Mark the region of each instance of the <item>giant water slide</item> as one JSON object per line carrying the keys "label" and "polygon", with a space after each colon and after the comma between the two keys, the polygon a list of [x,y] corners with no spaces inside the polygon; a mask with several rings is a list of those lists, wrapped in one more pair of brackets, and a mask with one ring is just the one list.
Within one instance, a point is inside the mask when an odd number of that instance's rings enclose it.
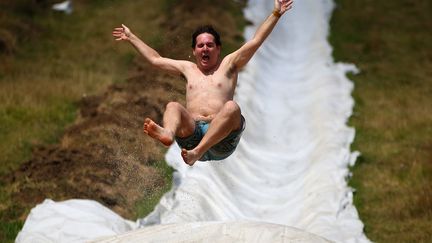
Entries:
{"label": "giant water slide", "polygon": [[[349,149],[354,137],[354,130],[346,125],[354,107],[351,92],[354,84],[346,78],[346,72],[355,71],[355,66],[334,62],[328,42],[329,22],[334,5],[333,0],[297,0],[291,10],[280,19],[278,25],[241,74],[235,99],[240,105],[246,121],[246,129],[237,150],[232,156],[221,162],[198,162],[192,167],[185,165],[181,158],[179,146],[173,145],[166,154],[166,161],[176,169],[172,189],[163,196],[153,212],[146,217],[135,222],[124,219],[95,201],[74,199],[62,202],[54,202],[48,199],[32,210],[16,242],[82,242],[86,241],[107,242],[295,242],[369,242],[363,232],[363,225],[352,202],[352,189],[348,187],[349,166],[354,164],[357,154]],[[271,13],[273,1],[249,0],[244,15],[254,23],[245,30],[245,39],[251,39],[258,25]]]}

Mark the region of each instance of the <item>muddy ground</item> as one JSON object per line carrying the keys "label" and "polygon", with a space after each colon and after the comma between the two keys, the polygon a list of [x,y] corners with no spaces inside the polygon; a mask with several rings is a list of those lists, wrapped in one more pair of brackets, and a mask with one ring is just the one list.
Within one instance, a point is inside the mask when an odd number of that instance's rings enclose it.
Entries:
{"label": "muddy ground", "polygon": [[[57,201],[75,198],[96,200],[124,217],[131,219],[136,217],[136,203],[164,187],[166,182],[163,173],[158,167],[157,163],[163,163],[165,148],[142,133],[142,125],[145,117],[150,117],[160,123],[166,105],[170,100],[184,103],[185,81],[178,77],[169,76],[153,69],[137,56],[129,76],[125,82],[112,85],[102,94],[82,98],[79,102],[79,114],[74,123],[67,128],[59,144],[34,147],[31,159],[25,162],[4,181],[10,188],[14,203],[9,209],[10,220],[18,219],[25,220],[30,209],[47,198]],[[193,0],[178,0],[171,7],[160,27],[166,30],[162,46],[158,51],[163,55],[173,58],[188,59],[192,50],[175,48],[179,41],[189,44],[192,31],[200,24],[212,24],[221,34],[225,53],[237,48],[242,43],[242,20],[241,9],[246,1],[215,1],[202,0],[198,6]],[[208,6],[205,11],[201,8],[203,4]]]}

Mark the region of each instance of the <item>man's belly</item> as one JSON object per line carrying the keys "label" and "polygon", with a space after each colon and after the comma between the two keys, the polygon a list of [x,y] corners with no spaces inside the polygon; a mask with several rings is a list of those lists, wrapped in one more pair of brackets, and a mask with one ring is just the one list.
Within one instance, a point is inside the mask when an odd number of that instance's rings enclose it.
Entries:
{"label": "man's belly", "polygon": [[210,122],[214,119],[215,115],[215,114],[205,116],[203,115],[195,114],[191,114],[193,115],[193,119],[196,121],[201,121]]}
{"label": "man's belly", "polygon": [[220,104],[212,103],[214,104],[209,104],[205,105],[205,104],[193,106],[188,106],[188,108],[187,108],[189,112],[192,116],[194,120],[199,121],[204,121],[209,122],[214,119],[214,118],[218,112],[222,109],[223,105],[224,104]]}
{"label": "man's belly", "polygon": [[232,100],[232,97],[228,97],[225,95],[205,95],[201,94],[194,96],[189,96],[189,99],[187,99],[187,109],[192,116],[195,120],[206,121],[211,121],[229,100]]}

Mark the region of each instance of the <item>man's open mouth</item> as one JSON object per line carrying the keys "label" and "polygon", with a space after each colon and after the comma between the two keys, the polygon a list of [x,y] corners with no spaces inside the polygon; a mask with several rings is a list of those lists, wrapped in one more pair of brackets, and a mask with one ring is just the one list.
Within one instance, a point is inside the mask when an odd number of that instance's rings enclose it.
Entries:
{"label": "man's open mouth", "polygon": [[202,60],[206,62],[208,62],[210,58],[211,57],[207,54],[203,54],[202,56]]}

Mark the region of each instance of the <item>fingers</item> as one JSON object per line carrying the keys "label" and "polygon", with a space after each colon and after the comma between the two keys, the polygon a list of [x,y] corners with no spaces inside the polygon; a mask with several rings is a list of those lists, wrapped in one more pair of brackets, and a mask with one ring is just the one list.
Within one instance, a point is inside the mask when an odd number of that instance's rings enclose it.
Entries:
{"label": "fingers", "polygon": [[117,38],[122,36],[124,34],[120,33],[113,32],[113,34],[112,32],[113,37],[117,37]]}
{"label": "fingers", "polygon": [[120,41],[124,39],[124,33],[122,32],[114,31],[113,30],[112,35],[115,39],[116,41]]}
{"label": "fingers", "polygon": [[285,12],[291,9],[292,8],[293,0],[285,0],[282,2],[281,9],[284,13]]}
{"label": "fingers", "polygon": [[123,36],[125,35],[125,31],[123,27],[116,27],[112,32],[112,36],[116,38],[115,39],[116,41],[120,41],[124,39]]}
{"label": "fingers", "polygon": [[118,28],[114,28],[113,32],[112,30],[112,35],[115,36],[119,36],[123,34],[124,33],[124,29],[120,27],[116,27]]}
{"label": "fingers", "polygon": [[275,0],[275,9],[280,12],[281,15],[292,8],[293,0]]}
{"label": "fingers", "polygon": [[294,0],[288,0],[290,1],[286,1],[284,4],[285,7],[289,9],[292,7],[293,1]]}
{"label": "fingers", "polygon": [[122,23],[121,27],[115,27],[113,31],[112,30],[112,34],[116,41],[119,41],[127,39],[129,30],[128,27],[123,24]]}

